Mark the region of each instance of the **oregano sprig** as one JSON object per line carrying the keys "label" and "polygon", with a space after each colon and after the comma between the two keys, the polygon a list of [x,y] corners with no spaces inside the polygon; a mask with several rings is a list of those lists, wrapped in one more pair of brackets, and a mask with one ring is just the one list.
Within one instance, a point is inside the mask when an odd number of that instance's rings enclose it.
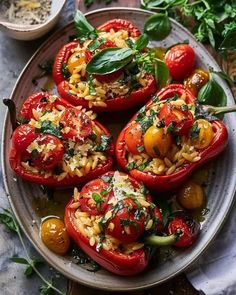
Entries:
{"label": "oregano sprig", "polygon": [[22,264],[26,265],[25,274],[28,277],[32,275],[33,273],[37,274],[40,279],[42,280],[43,284],[40,288],[40,294],[43,295],[49,295],[53,291],[60,295],[66,295],[66,293],[61,291],[53,285],[53,283],[52,279],[48,280],[40,273],[37,267],[39,263],[42,263],[42,260],[38,259],[32,259],[29,254],[23,239],[22,233],[13,213],[10,209],[2,209],[2,212],[0,212],[0,223],[4,224],[8,230],[17,234],[25,254],[25,258],[14,256],[10,258],[13,262]]}

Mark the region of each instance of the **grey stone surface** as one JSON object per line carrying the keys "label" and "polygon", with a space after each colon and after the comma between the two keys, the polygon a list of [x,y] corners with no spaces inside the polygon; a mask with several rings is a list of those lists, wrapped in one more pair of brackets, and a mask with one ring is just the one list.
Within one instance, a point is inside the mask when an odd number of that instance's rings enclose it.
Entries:
{"label": "grey stone surface", "polygon": [[[24,276],[24,265],[17,264],[10,261],[11,256],[16,255],[23,257],[25,256],[24,252],[16,235],[8,232],[3,225],[0,225],[0,295],[11,295],[15,294],[20,295],[34,295],[39,294],[39,287],[41,283],[40,279],[35,275],[29,279]],[[44,37],[34,41],[26,41],[28,42],[13,40],[0,32],[0,95],[1,99],[9,96],[20,73],[29,59],[35,51],[46,39],[54,31],[51,31]],[[74,8],[74,0],[67,0],[66,4],[57,27],[53,30],[56,30],[67,23],[73,18]],[[41,272],[48,278],[52,276],[56,277],[56,284],[62,289],[66,289],[67,280],[57,273],[46,264],[40,266]],[[5,192],[3,187],[2,178],[2,171],[0,171],[0,208],[9,208],[10,206]],[[0,136],[2,135],[3,121],[5,115],[6,109],[2,102],[0,104]],[[32,257],[39,257],[39,255],[25,238],[24,240]]]}

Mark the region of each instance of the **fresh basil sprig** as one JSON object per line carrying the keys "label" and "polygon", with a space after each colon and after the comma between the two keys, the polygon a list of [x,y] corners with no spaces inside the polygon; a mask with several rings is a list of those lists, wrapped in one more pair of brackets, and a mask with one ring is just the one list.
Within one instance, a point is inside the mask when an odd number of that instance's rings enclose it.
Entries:
{"label": "fresh basil sprig", "polygon": [[147,46],[149,42],[149,38],[147,34],[142,34],[144,35],[139,36],[137,40],[135,42],[133,46],[133,49],[137,50],[141,50],[147,47]]}
{"label": "fresh basil sprig", "polygon": [[133,56],[133,52],[134,51],[129,48],[106,48],[101,51],[93,56],[93,57],[87,65],[86,69],[88,73],[93,74],[98,74],[102,75],[112,73],[122,68],[126,65],[132,60]]}
{"label": "fresh basil sprig", "polygon": [[159,90],[160,89],[169,83],[168,82],[168,81],[170,77],[169,72],[169,70],[166,64],[162,60],[155,58],[154,68],[155,70],[155,78],[157,82],[158,86]]}
{"label": "fresh basil sprig", "polygon": [[154,40],[159,41],[164,39],[168,36],[171,31],[171,24],[169,19],[167,15],[162,13],[157,13],[149,17],[145,23],[144,27],[144,31],[148,36],[150,40]]}
{"label": "fresh basil sprig", "polygon": [[223,89],[218,83],[215,79],[215,75],[214,73],[210,72],[210,78],[208,82],[201,88],[198,94],[198,99],[199,103],[204,105],[219,106],[226,106],[227,102],[227,98],[225,93]]}
{"label": "fresh basil sprig", "polygon": [[97,38],[98,37],[96,29],[87,21],[85,17],[81,11],[77,10],[76,15],[75,13],[74,21],[78,39],[81,44],[88,39],[92,39],[93,40]]}

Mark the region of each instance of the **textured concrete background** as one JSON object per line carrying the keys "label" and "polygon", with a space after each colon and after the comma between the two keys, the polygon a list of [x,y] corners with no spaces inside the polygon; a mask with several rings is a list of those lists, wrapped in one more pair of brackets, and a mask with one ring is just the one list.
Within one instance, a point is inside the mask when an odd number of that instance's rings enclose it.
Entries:
{"label": "textured concrete background", "polygon": [[[0,31],[0,95],[1,99],[9,96],[20,73],[29,59],[36,50],[54,30],[56,30],[67,23],[72,20],[74,9],[74,0],[67,0],[66,4],[57,27],[46,36],[37,40],[25,42],[11,39],[2,33]],[[17,254],[20,258],[25,256],[18,239],[15,235],[6,231],[4,226],[0,224],[0,294],[5,295],[23,295],[29,294],[34,295],[39,294],[39,288],[41,282],[36,275],[29,279],[24,276],[24,265],[22,265],[11,262],[9,258]],[[50,268],[47,264],[40,266],[41,271],[49,278],[52,276],[56,277],[58,287],[60,285],[61,289],[66,288],[67,284],[67,280]],[[9,204],[3,187],[2,178],[2,172],[0,169],[0,208],[9,208]],[[0,102],[0,135],[2,135],[3,125],[6,109],[2,102]],[[40,257],[33,248],[25,238],[26,245],[29,251],[33,257]]]}

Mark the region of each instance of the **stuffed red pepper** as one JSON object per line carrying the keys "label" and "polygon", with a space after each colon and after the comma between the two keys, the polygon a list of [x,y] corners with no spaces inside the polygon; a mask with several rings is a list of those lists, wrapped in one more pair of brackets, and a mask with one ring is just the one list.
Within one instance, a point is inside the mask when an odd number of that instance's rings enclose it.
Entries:
{"label": "stuffed red pepper", "polygon": [[[153,76],[146,71],[144,67],[133,61],[135,57],[127,56],[126,62],[127,66],[121,69],[115,70],[111,69],[108,74],[90,73],[88,66],[89,62],[102,51],[104,52],[108,49],[123,49],[122,56],[131,52],[131,49],[141,33],[131,22],[121,19],[114,19],[102,25],[96,29],[91,26],[80,12],[77,12],[77,16],[76,29],[80,28],[81,23],[91,30],[86,34],[84,38],[81,37],[84,32],[81,28],[78,41],[74,41],[62,47],[55,59],[53,70],[53,77],[58,89],[59,95],[74,105],[78,105],[98,111],[115,111],[129,108],[146,102],[149,97],[156,91],[156,82]],[[113,52],[108,60],[109,62],[117,53]],[[116,67],[116,61],[113,66]]]}
{"label": "stuffed red pepper", "polygon": [[223,122],[214,117],[209,114],[210,107],[205,107],[198,104],[191,92],[182,85],[178,84],[173,84],[164,88],[146,105],[135,115],[119,135],[116,146],[116,154],[119,165],[124,169],[128,170],[131,176],[138,180],[143,182],[148,188],[158,191],[165,191],[172,190],[180,186],[190,175],[195,170],[222,152],[226,146],[228,137],[227,130]]}
{"label": "stuffed red pepper", "polygon": [[73,199],[70,201],[65,210],[65,223],[68,233],[81,249],[95,261],[109,271],[119,275],[126,276],[134,275],[144,270],[147,266],[151,257],[151,247],[145,247],[149,245],[161,246],[168,245],[174,245],[177,247],[186,247],[191,245],[196,239],[199,233],[199,224],[191,219],[182,214],[172,218],[168,226],[168,237],[163,231],[163,220],[161,212],[153,202],[148,192],[144,186],[126,174],[117,171],[115,172],[109,172],[90,182],[85,185],[80,192],[75,188]]}
{"label": "stuffed red pepper", "polygon": [[16,128],[13,133],[12,140],[12,146],[10,152],[10,165],[17,175],[26,180],[43,185],[52,186],[69,186],[74,185],[88,181],[109,170],[112,166],[113,145],[111,140],[111,136],[107,129],[95,120],[95,114],[80,107],[75,107],[59,97],[43,92],[39,92],[27,98],[23,105],[20,113],[25,123]]}

